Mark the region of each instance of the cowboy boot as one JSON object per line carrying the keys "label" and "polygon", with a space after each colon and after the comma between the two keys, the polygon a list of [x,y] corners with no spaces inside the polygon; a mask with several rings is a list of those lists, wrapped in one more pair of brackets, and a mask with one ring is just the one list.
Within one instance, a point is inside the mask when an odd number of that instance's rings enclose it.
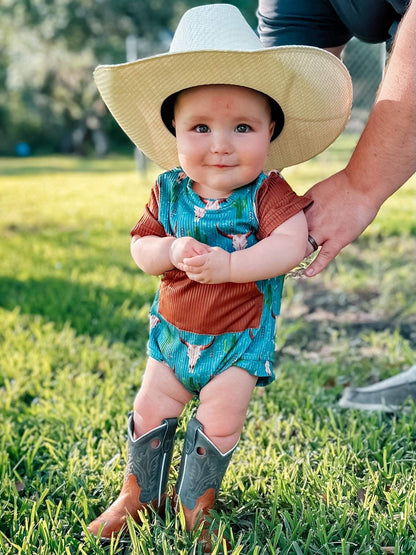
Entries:
{"label": "cowboy boot", "polygon": [[117,534],[126,530],[127,526],[126,520],[129,514],[137,523],[139,520],[139,513],[151,509],[160,510],[164,509],[165,493],[173,449],[173,441],[177,423],[177,418],[169,418],[162,421],[161,425],[138,438],[134,440],[134,427],[133,414],[130,412],[128,422],[128,453],[125,480],[118,498],[111,506],[88,526],[88,530],[95,536],[99,536],[104,540],[110,539],[113,534]]}
{"label": "cowboy boot", "polygon": [[203,523],[200,540],[204,545],[204,552],[211,552],[211,543],[208,537],[208,523],[206,519],[212,509],[224,475],[236,446],[223,455],[203,432],[203,425],[193,417],[188,424],[185,436],[184,449],[174,496],[174,510],[178,510],[179,500],[185,516],[186,528],[189,532]]}

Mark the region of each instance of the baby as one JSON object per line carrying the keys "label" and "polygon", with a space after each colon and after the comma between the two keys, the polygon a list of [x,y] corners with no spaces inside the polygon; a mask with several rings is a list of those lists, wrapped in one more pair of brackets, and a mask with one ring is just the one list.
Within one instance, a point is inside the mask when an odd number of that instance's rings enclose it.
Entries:
{"label": "baby", "polygon": [[[308,234],[304,211],[310,200],[296,195],[277,170],[266,174],[264,170],[298,163],[322,151],[342,130],[348,118],[351,102],[349,76],[341,62],[327,52],[305,47],[264,49],[236,7],[222,3],[190,9],[180,22],[169,53],[119,66],[100,66],[94,76],[105,102],[126,132],[150,158],[167,170],[158,177],[142,216],[132,231],[131,253],[138,267],[146,273],[163,276],[150,312],[150,332],[146,370],[128,422],[128,458],[126,476],[119,498],[88,527],[91,533],[105,539],[125,529],[127,514],[138,520],[140,511],[163,509],[177,421],[187,403],[197,395],[199,403],[195,416],[188,423],[179,475],[174,494],[174,509],[183,508],[188,531],[205,521],[213,505],[223,477],[241,435],[253,387],[268,385],[273,381],[276,319],[279,314],[284,275],[303,259],[308,250]],[[211,545],[204,530],[201,537],[208,552]]]}

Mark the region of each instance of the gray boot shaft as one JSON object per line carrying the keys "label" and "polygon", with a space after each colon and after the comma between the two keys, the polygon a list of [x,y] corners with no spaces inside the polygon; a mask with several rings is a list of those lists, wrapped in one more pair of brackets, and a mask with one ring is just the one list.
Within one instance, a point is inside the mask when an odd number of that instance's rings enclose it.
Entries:
{"label": "gray boot shaft", "polygon": [[141,503],[147,503],[157,499],[160,505],[162,495],[166,489],[173,450],[174,442],[174,437],[177,425],[177,418],[169,418],[162,421],[161,425],[138,438],[134,440],[134,426],[133,413],[130,413],[128,421],[128,453],[126,471],[126,477],[130,474],[134,474],[141,489],[140,500]]}
{"label": "gray boot shaft", "polygon": [[214,489],[216,496],[220,488],[222,480],[236,446],[226,453],[222,454],[203,432],[203,425],[196,419],[194,418],[189,421],[185,436],[184,447],[176,489],[177,494],[181,501],[181,503],[191,510],[195,508],[198,498],[202,496],[208,489]]}

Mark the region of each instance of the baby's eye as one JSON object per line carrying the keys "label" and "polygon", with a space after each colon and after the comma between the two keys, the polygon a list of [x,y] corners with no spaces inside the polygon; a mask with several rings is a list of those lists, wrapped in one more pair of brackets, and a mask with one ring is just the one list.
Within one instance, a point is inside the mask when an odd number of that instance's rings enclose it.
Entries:
{"label": "baby's eye", "polygon": [[238,124],[236,127],[236,131],[239,133],[246,133],[250,131],[251,129],[251,127],[247,124],[245,124],[241,123],[243,124]]}
{"label": "baby's eye", "polygon": [[199,124],[194,127],[194,128],[197,133],[207,133],[209,132],[209,128],[207,125],[203,124]]}

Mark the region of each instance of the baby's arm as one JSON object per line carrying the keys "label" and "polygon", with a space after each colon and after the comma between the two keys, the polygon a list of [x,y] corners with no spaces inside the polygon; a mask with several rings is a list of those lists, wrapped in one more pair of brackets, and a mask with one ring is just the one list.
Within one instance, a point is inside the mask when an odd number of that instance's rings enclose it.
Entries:
{"label": "baby's arm", "polygon": [[193,238],[189,237],[176,238],[171,236],[160,237],[154,235],[142,236],[133,236],[131,244],[131,254],[138,267],[150,275],[159,275],[176,267],[179,267],[181,263],[186,257],[187,259],[209,252],[209,247]]}
{"label": "baby's arm", "polygon": [[230,281],[238,283],[266,279],[287,273],[296,266],[305,256],[308,234],[305,213],[301,211],[287,220],[279,226],[267,237],[263,239],[249,249],[232,253],[230,269]]}
{"label": "baby's arm", "polygon": [[155,235],[149,235],[143,236],[133,235],[131,243],[131,254],[137,266],[143,271],[151,275],[160,275],[169,270],[175,268],[170,259],[170,247],[176,238],[169,236],[160,237]]}
{"label": "baby's arm", "polygon": [[266,279],[284,274],[293,268],[304,258],[307,244],[307,224],[303,210],[287,220],[275,229],[270,235],[251,247],[246,249],[230,253],[218,247],[209,247],[209,252],[202,255],[184,259],[183,264],[178,265],[179,269],[185,271],[190,279],[203,283],[222,283],[227,282],[242,283]]}

